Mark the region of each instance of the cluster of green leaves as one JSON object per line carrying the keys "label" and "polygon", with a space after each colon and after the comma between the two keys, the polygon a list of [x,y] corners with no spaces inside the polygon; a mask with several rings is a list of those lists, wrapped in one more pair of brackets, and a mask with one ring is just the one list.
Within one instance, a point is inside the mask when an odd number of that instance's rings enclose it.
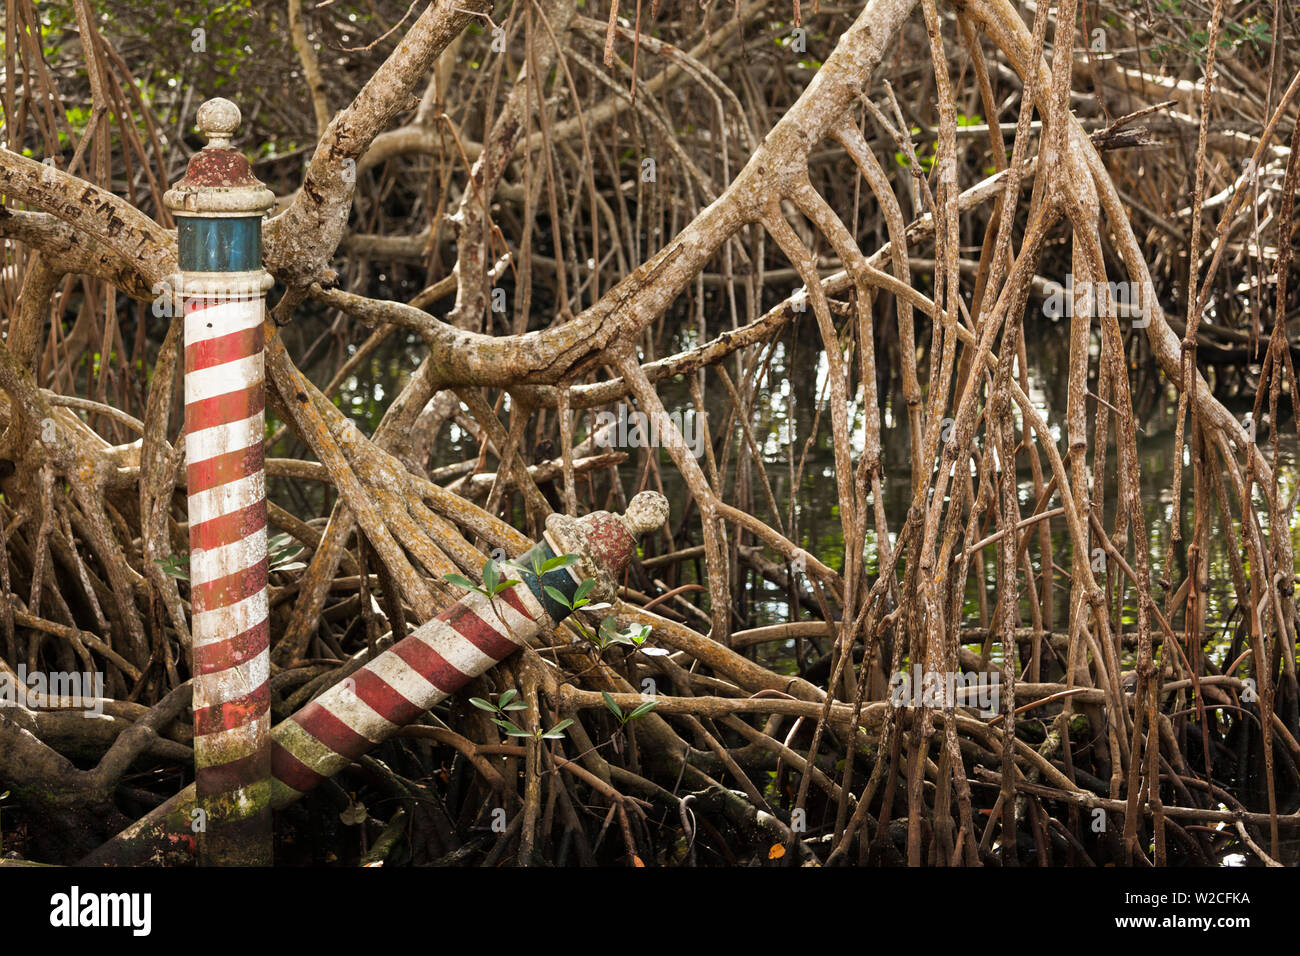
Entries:
{"label": "cluster of green leaves", "polygon": [[[510,713],[528,708],[519,698],[515,689],[503,692],[495,703],[480,697],[470,698],[470,704],[494,716],[490,719],[509,736],[542,740],[563,738],[565,729],[574,721],[566,718],[547,730],[527,731],[510,719]],[[607,616],[594,633],[575,617],[570,620],[583,637],[595,646],[599,654],[615,644],[631,647],[651,656],[666,655],[668,650],[644,646],[652,632],[651,626],[644,625],[620,631],[614,616]],[[457,572],[445,574],[443,580],[493,601],[503,591],[522,582],[505,574],[501,562],[489,558],[482,568],[482,587]],[[591,603],[591,595],[597,583],[593,577],[580,582],[571,599],[557,587],[543,584],[546,595],[572,613],[582,609],[595,610],[609,605]],[[529,565],[506,561],[508,567],[531,571],[540,582],[545,574],[571,566],[580,560],[578,555],[566,554],[543,560],[540,554],[534,554]],[[605,704],[619,721],[620,727],[652,710],[657,702],[650,700],[625,714],[608,693],[603,693]]]}
{"label": "cluster of green leaves", "polygon": [[545,585],[544,590],[555,602],[567,608],[571,611],[576,611],[591,604],[589,597],[596,584],[596,579],[588,578],[579,584],[572,599],[568,598],[562,591],[552,585]]}
{"label": "cluster of green leaves", "polygon": [[[1224,18],[1218,42],[1220,55],[1229,54],[1248,45],[1258,57],[1266,56],[1273,42],[1273,37],[1268,20],[1262,16],[1255,16],[1239,21]],[[1176,61],[1189,56],[1199,65],[1204,66],[1209,44],[1208,28],[1190,30],[1185,39],[1175,38],[1172,42],[1159,44],[1152,47],[1152,53],[1158,59],[1165,61]],[[1189,16],[1183,7],[1182,0],[1157,0],[1156,11],[1173,19],[1200,21],[1203,15]]]}
{"label": "cluster of green leaves", "polygon": [[[668,650],[643,646],[651,634],[650,626],[644,625],[620,631],[615,617],[607,616],[601,622],[597,630],[593,632],[578,618],[573,618],[571,623],[587,641],[593,644],[600,654],[615,644],[629,646],[650,656],[666,655]],[[592,604],[589,597],[596,584],[595,580],[590,578],[583,581],[576,590],[572,601],[559,589],[549,586],[545,587],[547,594],[556,602],[574,611],[584,608],[594,610],[609,606],[602,604]]]}
{"label": "cluster of green leaves", "polygon": [[490,721],[499,727],[510,737],[530,738],[537,741],[548,739],[562,739],[566,728],[574,722],[572,718],[563,719],[548,730],[529,731],[520,727],[508,718],[509,712],[527,709],[527,705],[521,700],[517,699],[517,690],[511,689],[502,693],[495,704],[483,698],[476,697],[470,698],[470,703],[477,708],[496,715]]}
{"label": "cluster of green leaves", "polygon": [[521,583],[521,579],[509,577],[503,568],[513,568],[525,571],[531,571],[540,582],[543,575],[575,564],[580,558],[572,553],[543,560],[540,554],[534,554],[528,566],[513,561],[503,562],[490,558],[486,561],[481,571],[483,586],[479,586],[463,575],[456,573],[448,573],[443,576],[446,581],[457,586],[482,595],[491,600],[507,589]]}
{"label": "cluster of green leaves", "polygon": [[189,581],[189,554],[173,554],[161,559],[154,559],[166,575],[180,580]]}
{"label": "cluster of green leaves", "polygon": [[536,577],[540,581],[543,575],[553,571],[569,567],[577,563],[581,559],[575,554],[566,554],[553,557],[542,561],[541,553],[535,553],[532,558],[530,568]]}
{"label": "cluster of green leaves", "polygon": [[647,625],[636,626],[626,631],[618,631],[615,619],[608,616],[601,624],[595,639],[596,646],[601,650],[615,644],[630,646],[649,656],[662,656],[670,653],[664,649],[644,646],[651,633],[651,627]]}
{"label": "cluster of green leaves", "polygon": [[[518,578],[508,577],[502,566],[531,571],[540,582],[545,574],[571,566],[579,561],[579,555],[567,554],[543,560],[539,554],[534,554],[528,566],[512,562],[500,562],[490,558],[484,565],[482,571],[483,586],[479,586],[463,575],[456,573],[444,574],[444,580],[468,591],[480,594],[491,601],[508,588],[520,583]],[[625,631],[619,630],[616,619],[611,616],[605,618],[594,633],[576,616],[571,622],[581,635],[601,652],[615,645],[629,646],[650,656],[668,654],[666,650],[644,646],[651,633],[650,626],[635,627]],[[543,584],[544,591],[552,600],[572,613],[582,609],[597,610],[609,605],[592,603],[591,595],[596,585],[595,579],[587,578],[580,583],[571,598],[555,586]]]}
{"label": "cluster of green leaves", "polygon": [[268,553],[268,567],[270,571],[280,571],[301,570],[307,566],[304,562],[292,560],[305,550],[290,535],[281,533],[270,538],[267,545]]}
{"label": "cluster of green leaves", "polygon": [[[937,140],[930,143],[928,148],[917,154],[918,163],[927,175],[932,172],[937,156]],[[957,116],[957,127],[980,126],[986,121],[979,113],[969,115],[959,112]],[[896,164],[901,167],[906,168],[911,165],[909,157],[901,151],[895,151],[894,156]],[[912,136],[919,135],[922,131],[919,126],[912,126],[910,130]],[[985,175],[992,174],[995,170],[991,167],[985,169]]]}
{"label": "cluster of green leaves", "polygon": [[[1245,23],[1241,23],[1225,20],[1219,40],[1219,51],[1233,51],[1246,44],[1252,46],[1256,55],[1265,56],[1272,43],[1273,38],[1267,21],[1262,18],[1253,18]],[[1190,33],[1186,49],[1199,64],[1204,62],[1209,43],[1208,30],[1195,30]]]}

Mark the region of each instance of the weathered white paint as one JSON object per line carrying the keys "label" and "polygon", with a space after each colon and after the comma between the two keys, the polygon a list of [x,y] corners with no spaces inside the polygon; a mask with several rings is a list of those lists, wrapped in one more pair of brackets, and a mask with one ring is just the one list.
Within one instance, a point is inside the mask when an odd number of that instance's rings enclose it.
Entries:
{"label": "weathered white paint", "polygon": [[268,655],[258,655],[236,668],[228,668],[223,671],[200,675],[194,678],[194,700],[207,702],[240,695],[238,693],[231,695],[230,690],[233,681],[238,681],[238,686],[246,686],[245,693],[260,686],[270,677],[270,664]]}
{"label": "weathered white paint", "polygon": [[186,436],[186,454],[188,463],[198,463],[222,454],[251,447],[265,440],[265,426],[264,413],[260,411],[248,418],[235,422],[221,424],[200,430]]}
{"label": "weathered white paint", "polygon": [[187,404],[246,389],[264,381],[264,355],[260,353],[233,361],[185,373],[185,395]]}
{"label": "weathered white paint", "polygon": [[269,715],[264,715],[244,726],[203,735],[194,738],[194,748],[196,761],[199,765],[208,766],[218,763],[226,763],[248,756],[257,750],[262,736],[269,733],[270,727]]}
{"label": "weathered white paint", "polygon": [[[253,567],[266,557],[266,528],[263,527],[241,539],[216,548],[195,550],[191,555],[191,576],[194,581],[206,583]],[[213,609],[225,612],[226,608]]]}
{"label": "weathered white paint", "polygon": [[231,638],[261,623],[268,615],[266,590],[264,589],[232,605],[214,610],[200,612],[194,615],[193,632],[193,642],[196,648],[218,641]]}
{"label": "weathered white paint", "polygon": [[264,473],[258,472],[248,476],[190,495],[188,499],[189,523],[195,525],[240,510],[252,502],[265,497]]}
{"label": "weathered white paint", "polygon": [[463,674],[474,676],[497,663],[494,659],[480,650],[444,622],[436,621],[437,627],[427,624],[414,633],[419,640],[433,649],[453,667]]}
{"label": "weathered white paint", "polygon": [[408,700],[418,704],[439,694],[439,689],[399,656],[395,654],[381,654],[367,668]]}
{"label": "weathered white paint", "polygon": [[373,709],[355,694],[349,681],[345,679],[317,699],[317,703],[326,711],[372,742],[380,742],[396,731],[397,726]]}
{"label": "weathered white paint", "polygon": [[263,320],[262,300],[258,299],[250,301],[234,301],[211,306],[187,314],[185,318],[185,343],[189,344],[230,334],[260,325]]}

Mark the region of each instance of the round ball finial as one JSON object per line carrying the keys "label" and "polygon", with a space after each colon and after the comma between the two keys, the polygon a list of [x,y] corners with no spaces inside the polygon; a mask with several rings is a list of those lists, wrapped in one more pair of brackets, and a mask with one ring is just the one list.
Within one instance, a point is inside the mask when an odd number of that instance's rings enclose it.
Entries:
{"label": "round ball finial", "polygon": [[652,491],[642,491],[631,499],[623,516],[624,523],[634,537],[661,527],[669,515],[669,503],[665,495]]}
{"label": "round ball finial", "polygon": [[207,148],[230,148],[231,138],[241,123],[241,114],[237,105],[228,99],[218,97],[205,101],[197,110],[197,123],[200,129],[208,140]]}

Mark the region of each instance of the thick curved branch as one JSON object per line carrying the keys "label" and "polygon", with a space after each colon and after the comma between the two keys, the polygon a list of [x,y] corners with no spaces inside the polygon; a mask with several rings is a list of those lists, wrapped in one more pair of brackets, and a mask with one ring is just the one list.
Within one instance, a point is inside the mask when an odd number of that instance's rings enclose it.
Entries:
{"label": "thick curved branch", "polygon": [[410,105],[411,91],[422,81],[443,49],[459,34],[473,17],[487,12],[491,5],[485,0],[437,0],[427,8],[347,108],[335,115],[325,130],[310,161],[302,185],[287,209],[265,225],[265,267],[290,285],[304,285],[331,278],[329,264],[345,232],[355,186],[357,163],[375,138],[401,110]]}

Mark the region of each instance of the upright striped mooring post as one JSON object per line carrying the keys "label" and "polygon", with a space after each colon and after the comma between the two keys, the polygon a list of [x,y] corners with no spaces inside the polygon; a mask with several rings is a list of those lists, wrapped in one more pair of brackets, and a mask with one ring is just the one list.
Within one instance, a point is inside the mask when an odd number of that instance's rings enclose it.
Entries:
{"label": "upright striped mooring post", "polygon": [[[614,598],[617,579],[635,553],[636,536],[662,526],[669,512],[667,499],[655,492],[641,492],[632,499],[624,516],[599,511],[577,519],[557,514],[549,516],[544,538],[508,572],[520,581],[490,602],[478,592],[466,596],[277,725],[273,731],[273,807],[287,806],[382,742],[474,678],[486,672],[537,635],[543,622],[562,622],[570,610],[547,594],[546,586],[555,587],[571,602],[580,583],[591,577],[598,583],[589,596],[594,602]],[[189,822],[196,802],[195,790],[187,788],[81,861],[83,865],[133,865],[179,861],[194,851]],[[578,555],[579,563],[545,573],[540,580],[530,569],[536,557],[540,563],[562,554]]]}
{"label": "upright striped mooring post", "polygon": [[272,864],[266,514],[263,456],[265,402],[263,343],[264,296],[273,280],[261,267],[261,221],[275,200],[230,141],[241,120],[233,102],[218,98],[204,102],[196,115],[208,145],[190,160],[185,177],[166,193],[165,202],[177,220],[180,271],[174,292],[184,311],[186,439],[194,686],[194,742],[200,862],[207,865],[268,865]]}

